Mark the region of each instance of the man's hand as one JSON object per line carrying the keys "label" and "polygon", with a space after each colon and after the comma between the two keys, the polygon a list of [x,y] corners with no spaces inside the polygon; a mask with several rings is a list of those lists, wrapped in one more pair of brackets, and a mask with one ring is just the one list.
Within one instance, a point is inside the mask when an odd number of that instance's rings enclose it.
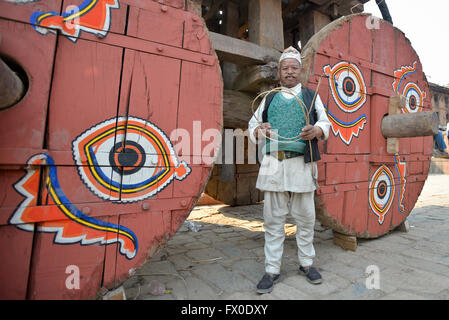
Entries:
{"label": "man's hand", "polygon": [[268,123],[263,123],[256,128],[254,132],[255,137],[258,138],[261,136],[270,137],[271,137],[271,130],[270,132],[271,127],[270,123],[266,122]]}
{"label": "man's hand", "polygon": [[311,140],[315,138],[319,138],[324,134],[322,130],[319,126],[306,125],[302,130],[302,132],[300,135],[300,137],[304,140]]}

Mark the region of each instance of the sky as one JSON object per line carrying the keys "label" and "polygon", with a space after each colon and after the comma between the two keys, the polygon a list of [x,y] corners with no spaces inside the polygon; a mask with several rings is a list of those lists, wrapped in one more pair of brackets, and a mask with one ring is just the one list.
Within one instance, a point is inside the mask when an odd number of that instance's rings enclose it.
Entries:
{"label": "sky", "polygon": [[[445,0],[385,0],[388,6],[393,22],[394,26],[401,30],[411,42],[412,46],[418,54],[428,81],[434,83],[441,85],[449,85],[449,1]],[[365,4],[365,12],[368,12],[378,17],[382,17],[375,0],[371,0]]]}

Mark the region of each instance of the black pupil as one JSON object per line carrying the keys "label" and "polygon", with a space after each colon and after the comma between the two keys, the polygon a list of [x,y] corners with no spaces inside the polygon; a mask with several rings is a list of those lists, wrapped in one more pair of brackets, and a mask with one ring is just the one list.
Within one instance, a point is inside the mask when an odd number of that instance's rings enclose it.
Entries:
{"label": "black pupil", "polygon": [[355,87],[354,84],[353,80],[351,78],[347,77],[344,81],[344,90],[346,94],[350,96],[354,94]]}
{"label": "black pupil", "polygon": [[136,151],[132,149],[125,149],[124,153],[123,150],[118,156],[118,161],[120,165],[125,167],[135,165],[138,158],[138,155]]}
{"label": "black pupil", "polygon": [[[121,142],[117,143],[111,150],[109,156],[109,161],[111,166],[114,171],[120,174],[127,175],[133,174],[141,169],[144,165],[146,161],[146,155],[144,150],[142,146],[133,141],[127,141],[123,150],[123,143]],[[116,159],[115,157],[116,151],[122,149],[118,154]]]}
{"label": "black pupil", "polygon": [[410,105],[412,108],[416,107],[416,98],[412,96],[410,99]]}
{"label": "black pupil", "polygon": [[378,190],[378,194],[380,198],[383,198],[385,196],[386,190],[386,184],[385,182],[381,182],[379,185]]}

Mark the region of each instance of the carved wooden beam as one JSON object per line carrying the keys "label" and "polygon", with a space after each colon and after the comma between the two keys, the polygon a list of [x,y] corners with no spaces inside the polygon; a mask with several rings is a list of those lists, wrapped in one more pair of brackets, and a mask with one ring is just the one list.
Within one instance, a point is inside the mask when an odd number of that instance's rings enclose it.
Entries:
{"label": "carved wooden beam", "polygon": [[212,32],[210,32],[210,38],[213,46],[220,60],[234,63],[240,65],[265,64],[274,61],[278,61],[281,55],[280,51],[270,48],[265,47],[249,42]]}
{"label": "carved wooden beam", "polygon": [[270,85],[275,83],[279,81],[277,63],[273,62],[265,65],[257,65],[246,68],[238,75],[234,82],[233,89],[241,91],[259,92],[261,88],[261,85],[266,84]]}

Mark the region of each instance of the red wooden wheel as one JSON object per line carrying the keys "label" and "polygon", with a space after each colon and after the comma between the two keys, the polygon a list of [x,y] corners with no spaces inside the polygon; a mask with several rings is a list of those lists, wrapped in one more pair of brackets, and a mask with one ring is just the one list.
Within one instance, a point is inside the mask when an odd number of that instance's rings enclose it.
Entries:
{"label": "red wooden wheel", "polygon": [[397,94],[406,96],[407,102],[401,113],[431,111],[428,84],[418,56],[403,33],[388,22],[381,20],[374,24],[368,14],[358,14],[340,18],[324,28],[313,37],[303,49],[305,75],[302,82],[315,90],[320,77],[323,76],[319,90],[320,97],[326,106],[332,126],[328,141],[319,145],[324,158],[319,163],[319,183],[321,187],[316,194],[317,216],[321,223],[338,232],[363,238],[371,238],[381,236],[401,224],[411,212],[427,178],[431,158],[432,136],[399,139],[399,153],[387,154],[387,139],[381,134],[381,119],[389,113],[389,98]]}
{"label": "red wooden wheel", "polygon": [[[0,179],[2,186],[0,249],[2,259],[7,262],[0,277],[2,297],[22,299],[69,298],[94,298],[100,287],[112,287],[123,281],[177,231],[201,195],[211,170],[210,160],[201,153],[210,142],[200,137],[207,129],[222,130],[222,83],[220,69],[202,18],[186,10],[184,0],[150,1],[120,0],[69,0],[61,1],[52,0],[18,4],[0,1],[1,53],[15,59],[27,71],[30,81],[28,93],[18,104],[2,112],[0,119]],[[80,278],[78,290],[67,278],[72,275],[69,266],[78,267]],[[191,150],[177,150],[178,135],[187,140]]]}

